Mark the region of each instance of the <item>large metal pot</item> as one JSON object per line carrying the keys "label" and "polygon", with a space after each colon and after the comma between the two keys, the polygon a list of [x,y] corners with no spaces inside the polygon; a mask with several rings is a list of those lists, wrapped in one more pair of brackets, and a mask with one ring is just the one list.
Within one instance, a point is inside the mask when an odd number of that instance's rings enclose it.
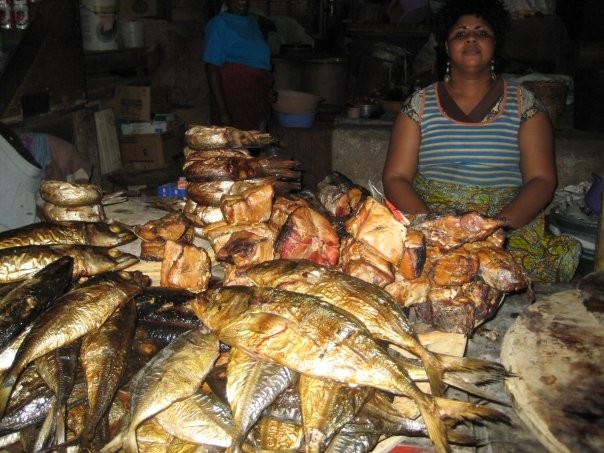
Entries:
{"label": "large metal pot", "polygon": [[274,89],[294,90],[298,91],[302,89],[302,73],[303,63],[299,60],[287,58],[273,58],[273,74],[275,82]]}
{"label": "large metal pot", "polygon": [[349,63],[348,58],[344,57],[331,57],[306,60],[305,59],[302,72],[302,90],[308,92],[313,93],[325,100],[321,107],[327,108],[331,107],[341,110],[345,108],[347,102]]}

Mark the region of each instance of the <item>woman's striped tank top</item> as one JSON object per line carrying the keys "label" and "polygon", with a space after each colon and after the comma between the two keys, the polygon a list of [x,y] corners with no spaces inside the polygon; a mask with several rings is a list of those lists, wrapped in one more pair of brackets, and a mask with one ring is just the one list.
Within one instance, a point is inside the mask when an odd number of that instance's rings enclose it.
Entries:
{"label": "woman's striped tank top", "polygon": [[505,81],[503,99],[498,113],[487,121],[479,123],[464,123],[449,118],[443,111],[440,105],[435,83],[429,86],[425,90],[423,109],[420,110],[421,140],[419,155],[418,171],[426,178],[446,182],[477,186],[502,187],[521,186],[522,180],[519,164],[520,158],[518,139],[520,120],[519,90],[516,84]]}

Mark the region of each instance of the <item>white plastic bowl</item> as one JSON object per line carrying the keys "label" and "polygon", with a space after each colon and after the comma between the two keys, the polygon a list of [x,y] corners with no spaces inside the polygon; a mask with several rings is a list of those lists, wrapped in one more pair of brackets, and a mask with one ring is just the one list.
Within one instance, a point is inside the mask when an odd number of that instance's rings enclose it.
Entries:
{"label": "white plastic bowl", "polygon": [[314,94],[299,91],[289,90],[277,90],[278,96],[277,100],[273,104],[273,109],[277,112],[289,114],[303,114],[316,112],[318,106],[321,101],[320,97]]}

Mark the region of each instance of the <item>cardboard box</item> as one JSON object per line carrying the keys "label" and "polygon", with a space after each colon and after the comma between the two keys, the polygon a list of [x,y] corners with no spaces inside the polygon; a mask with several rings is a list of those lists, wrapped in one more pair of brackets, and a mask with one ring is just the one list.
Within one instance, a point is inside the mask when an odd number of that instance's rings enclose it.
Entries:
{"label": "cardboard box", "polygon": [[123,166],[134,170],[149,170],[167,167],[173,165],[178,162],[183,155],[184,137],[184,125],[180,124],[179,126],[169,129],[166,133],[161,133],[130,135],[124,135],[119,138],[121,156]]}
{"label": "cardboard box", "polygon": [[164,132],[161,130],[156,130],[152,122],[125,122],[120,124],[121,135],[151,134]]}
{"label": "cardboard box", "polygon": [[179,127],[180,125],[174,114],[155,114],[152,121],[146,122],[118,121],[121,135],[151,134],[158,133],[163,133],[174,127]]}
{"label": "cardboard box", "polygon": [[159,15],[157,0],[120,0],[119,5],[119,14],[120,18],[131,18],[150,17],[154,17]]}
{"label": "cardboard box", "polygon": [[147,122],[151,121],[151,88],[148,86],[117,85],[115,88],[114,96],[109,105],[113,108],[116,119],[130,121]]}

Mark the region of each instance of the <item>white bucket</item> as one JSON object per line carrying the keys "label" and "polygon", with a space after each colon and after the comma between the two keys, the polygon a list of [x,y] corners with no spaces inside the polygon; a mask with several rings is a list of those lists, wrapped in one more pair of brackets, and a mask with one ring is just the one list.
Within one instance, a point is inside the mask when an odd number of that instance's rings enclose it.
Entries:
{"label": "white bucket", "polygon": [[117,13],[118,11],[118,0],[80,0],[80,13],[82,40],[84,51],[98,51],[115,50],[119,49],[118,38]]}
{"label": "white bucket", "polygon": [[128,20],[126,21],[120,22],[120,27],[121,41],[124,48],[138,48],[144,46],[144,25],[142,21]]}

